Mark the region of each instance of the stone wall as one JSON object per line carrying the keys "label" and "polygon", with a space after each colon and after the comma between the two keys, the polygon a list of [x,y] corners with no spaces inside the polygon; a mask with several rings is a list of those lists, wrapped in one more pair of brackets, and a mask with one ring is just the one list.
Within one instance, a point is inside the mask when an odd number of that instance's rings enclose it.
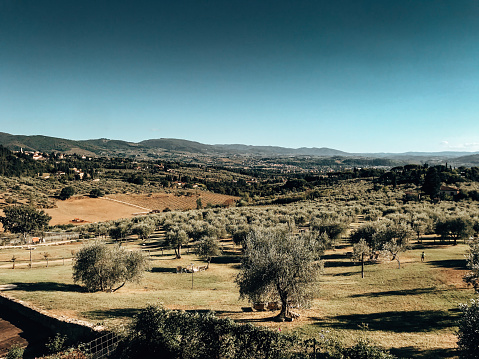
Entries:
{"label": "stone wall", "polygon": [[104,333],[105,328],[100,326],[95,326],[88,322],[75,319],[64,316],[58,316],[50,314],[47,311],[36,308],[30,304],[12,297],[4,292],[0,292],[0,310],[5,311],[9,311],[11,315],[12,312],[24,317],[31,321],[49,329],[54,333],[59,333],[67,336],[71,341],[84,342],[89,341]]}

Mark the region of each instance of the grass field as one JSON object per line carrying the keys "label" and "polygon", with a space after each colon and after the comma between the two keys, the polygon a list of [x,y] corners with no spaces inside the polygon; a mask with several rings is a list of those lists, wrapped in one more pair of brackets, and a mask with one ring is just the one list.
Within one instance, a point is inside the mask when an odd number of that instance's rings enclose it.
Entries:
{"label": "grass field", "polygon": [[[401,256],[402,269],[397,269],[397,262],[384,259],[379,263],[366,266],[366,276],[363,280],[360,275],[360,266],[353,263],[343,254],[351,248],[344,245],[324,253],[325,267],[318,296],[310,309],[301,310],[299,320],[289,323],[277,323],[270,320],[276,312],[244,312],[240,309],[250,304],[238,299],[238,289],[233,282],[238,270],[238,257],[232,254],[217,258],[208,271],[192,274],[176,274],[175,266],[201,263],[195,255],[185,253],[182,259],[175,260],[171,251],[162,251],[156,246],[158,238],[153,237],[143,245],[138,241],[127,242],[126,248],[141,248],[150,253],[151,269],[140,284],[128,284],[116,293],[87,293],[72,281],[71,252],[80,249],[81,243],[39,248],[32,252],[33,269],[27,268],[30,251],[19,249],[0,250],[0,284],[17,284],[16,288],[5,292],[14,297],[24,300],[55,314],[72,316],[113,327],[125,322],[147,304],[159,303],[170,309],[199,310],[213,310],[221,316],[227,316],[242,322],[250,322],[288,331],[293,330],[305,335],[312,336],[327,332],[349,343],[359,336],[365,336],[401,357],[428,358],[446,358],[455,356],[458,304],[466,302],[473,297],[473,290],[462,283],[462,277],[466,270],[464,255],[467,249],[465,244],[453,246],[430,243],[418,244]],[[17,268],[13,270],[9,261],[14,254],[17,259]],[[46,250],[50,255],[48,269],[42,254]],[[423,250],[426,254],[426,261],[422,263],[419,256]],[[224,242],[230,249],[233,244]],[[66,258],[64,266],[62,257]]]}

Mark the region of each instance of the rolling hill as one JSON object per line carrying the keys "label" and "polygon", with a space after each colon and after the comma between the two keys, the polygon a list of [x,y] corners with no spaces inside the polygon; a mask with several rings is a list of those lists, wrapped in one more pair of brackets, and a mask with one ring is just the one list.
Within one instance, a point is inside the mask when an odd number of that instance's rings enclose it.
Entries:
{"label": "rolling hill", "polygon": [[395,160],[406,163],[448,163],[455,166],[477,166],[479,162],[479,153],[467,152],[416,152],[394,153],[350,153],[325,147],[317,148],[291,148],[275,146],[256,146],[240,144],[220,144],[212,145],[181,139],[165,138],[145,140],[137,143],[120,140],[104,139],[74,140],[38,135],[31,136],[21,135],[16,135],[0,132],[0,145],[13,150],[18,150],[22,149],[30,151],[72,153],[83,154],[91,156],[118,156],[159,158],[167,153],[170,157],[187,155],[200,156],[244,156],[267,157],[309,157],[328,158],[332,157],[353,158],[375,158]]}

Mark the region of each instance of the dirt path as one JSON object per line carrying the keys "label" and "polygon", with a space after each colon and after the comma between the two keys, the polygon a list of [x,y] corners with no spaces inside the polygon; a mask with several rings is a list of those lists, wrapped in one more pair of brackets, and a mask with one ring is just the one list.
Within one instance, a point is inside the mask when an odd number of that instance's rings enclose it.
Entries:
{"label": "dirt path", "polygon": [[151,211],[151,209],[139,206],[140,205],[137,205],[123,201],[117,200],[112,198],[104,197],[100,197],[99,199],[107,200],[123,204],[134,207],[147,211],[146,213],[152,212]]}
{"label": "dirt path", "polygon": [[[62,259],[49,260],[49,265],[60,263],[62,264],[65,263],[65,265],[71,262],[72,262],[72,258],[65,258],[64,260]],[[47,261],[44,260],[40,261],[32,261],[32,267],[46,267],[46,262]],[[20,262],[22,263],[17,263],[15,264],[15,268],[19,268],[24,267],[22,268],[28,267],[30,263],[28,262]],[[13,265],[14,264],[10,263],[8,264],[4,264],[0,265],[0,268],[12,269],[13,271]]]}

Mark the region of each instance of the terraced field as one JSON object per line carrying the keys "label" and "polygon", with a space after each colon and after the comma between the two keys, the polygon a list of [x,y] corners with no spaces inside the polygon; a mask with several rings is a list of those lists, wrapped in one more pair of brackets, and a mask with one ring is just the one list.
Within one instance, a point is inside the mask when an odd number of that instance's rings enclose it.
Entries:
{"label": "terraced field", "polygon": [[173,210],[182,210],[193,209],[197,207],[197,199],[200,198],[204,208],[209,204],[212,205],[222,205],[229,206],[234,204],[240,198],[237,197],[214,193],[210,192],[202,191],[197,193],[188,193],[188,195],[179,195],[171,193],[137,194],[120,194],[110,195],[109,198],[129,203],[152,210],[157,210],[162,211],[166,208]]}

